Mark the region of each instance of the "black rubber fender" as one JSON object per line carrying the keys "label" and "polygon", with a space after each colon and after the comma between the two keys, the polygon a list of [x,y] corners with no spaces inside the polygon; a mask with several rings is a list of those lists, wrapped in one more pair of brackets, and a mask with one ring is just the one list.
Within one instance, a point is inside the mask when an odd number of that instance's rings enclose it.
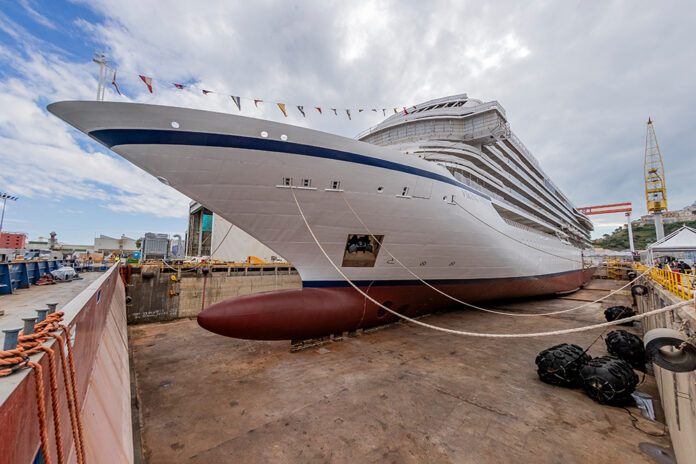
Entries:
{"label": "black rubber fender", "polygon": [[591,356],[587,354],[583,348],[577,345],[563,343],[541,351],[536,357],[535,362],[540,380],[546,383],[559,386],[570,387],[580,386],[581,382],[579,371],[581,367],[591,360]]}
{"label": "black rubber fender", "polygon": [[[606,320],[610,322],[630,317],[637,315],[631,308],[624,306],[614,306],[606,309],[604,313]],[[632,321],[630,321],[619,325],[632,326]]]}
{"label": "black rubber fender", "polygon": [[632,295],[639,296],[644,296],[648,294],[648,288],[644,285],[638,284],[634,284],[636,285],[631,286],[631,291]]}
{"label": "black rubber fender", "polygon": [[580,374],[583,389],[590,398],[602,404],[617,405],[627,404],[632,400],[631,395],[635,390],[638,383],[638,378],[628,362],[614,356],[603,356],[591,360],[580,369]]}
{"label": "black rubber fender", "polygon": [[629,363],[635,369],[645,371],[646,356],[646,352],[642,341],[639,337],[624,330],[616,330],[609,333],[605,339],[606,346],[609,353],[622,359]]}

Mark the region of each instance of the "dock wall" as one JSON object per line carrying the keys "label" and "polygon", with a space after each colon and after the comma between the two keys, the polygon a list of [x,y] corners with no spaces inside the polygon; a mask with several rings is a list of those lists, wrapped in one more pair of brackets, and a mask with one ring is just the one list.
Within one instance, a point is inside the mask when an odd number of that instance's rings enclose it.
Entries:
{"label": "dock wall", "polygon": [[128,323],[155,322],[169,321],[180,318],[196,317],[202,308],[227,299],[247,294],[286,289],[297,289],[302,287],[300,276],[294,268],[287,266],[259,266],[234,267],[228,266],[196,268],[164,268],[157,266],[139,268],[139,272],[131,273],[126,290]]}
{"label": "dock wall", "polygon": [[[130,394],[125,316],[125,297],[117,266],[113,266],[87,288],[58,310],[64,312],[63,324],[70,326],[75,364],[78,404],[83,422],[85,446],[88,462],[112,463],[131,462],[133,455],[130,408]],[[0,380],[0,463],[20,463],[43,462],[35,460],[40,452],[36,399],[36,373],[31,369],[23,369]],[[66,462],[75,462],[75,450],[64,386],[60,356],[56,356],[59,412]],[[51,404],[48,357],[45,353],[31,356],[31,360],[42,365],[50,453],[52,462],[56,462],[55,434]],[[58,353],[57,342],[52,338],[43,345]]]}
{"label": "dock wall", "polygon": [[[653,364],[654,372],[660,394],[661,402],[672,443],[678,463],[692,463],[696,457],[696,413],[696,371],[679,373],[669,371]],[[669,328],[677,330],[685,330],[689,333],[696,333],[696,312],[693,306],[677,308],[676,310],[645,318],[643,322],[644,333],[655,328]],[[673,294],[664,289],[657,283],[651,280],[643,282],[649,287],[648,295],[636,297],[639,313],[660,308],[683,301]]]}

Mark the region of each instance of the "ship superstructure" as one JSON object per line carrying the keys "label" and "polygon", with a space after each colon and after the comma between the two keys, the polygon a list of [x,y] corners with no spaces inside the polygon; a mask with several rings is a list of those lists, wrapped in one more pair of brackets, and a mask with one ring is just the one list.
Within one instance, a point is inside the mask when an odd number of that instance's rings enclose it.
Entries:
{"label": "ship superstructure", "polygon": [[241,228],[291,262],[302,278],[304,288],[245,295],[216,304],[201,312],[198,323],[212,331],[233,337],[256,339],[301,339],[392,322],[395,317],[367,299],[365,294],[397,312],[412,317],[441,308],[461,306],[454,300],[473,302],[567,292],[581,287],[593,274],[584,264],[583,249],[589,246],[590,222],[576,211],[510,130],[502,107],[496,102],[484,103],[459,95],[417,105],[413,111],[390,117],[356,140],[285,124],[226,114],[153,105],[106,102],[63,102],[50,105],[49,110],[126,159]]}
{"label": "ship superstructure", "polygon": [[511,225],[528,227],[543,233],[555,235],[581,248],[591,248],[590,233],[593,229],[592,223],[582,215],[542,170],[538,161],[511,130],[504,109],[497,101],[485,102],[461,94],[428,101],[394,115],[358,136],[359,140],[382,146],[387,146],[445,166],[457,180],[489,195],[496,211]]}

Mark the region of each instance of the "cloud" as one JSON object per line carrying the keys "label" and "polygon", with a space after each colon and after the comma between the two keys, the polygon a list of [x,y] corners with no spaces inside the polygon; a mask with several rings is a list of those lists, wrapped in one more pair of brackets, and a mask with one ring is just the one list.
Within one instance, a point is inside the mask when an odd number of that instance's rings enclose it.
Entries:
{"label": "cloud", "polygon": [[[647,1],[573,4],[543,1],[515,2],[379,1],[366,3],[311,1],[296,3],[273,1],[245,2],[213,1],[193,10],[189,0],[173,0],[164,7],[159,2],[93,0],[80,2],[101,20],[76,19],[74,24],[118,65],[119,83],[128,100],[238,113],[229,94],[266,100],[258,110],[245,100],[242,114],[301,125],[350,137],[382,119],[381,111],[356,114],[352,120],[309,112],[305,120],[292,105],[344,108],[386,108],[399,107],[465,91],[470,97],[499,101],[506,109],[512,129],[540,161],[546,172],[576,206],[583,206],[632,201],[636,218],[644,212],[643,160],[645,121],[652,115],[664,157],[670,206],[675,209],[692,202],[696,164],[687,161],[696,142],[692,113],[696,102],[696,46],[692,40],[696,3],[681,1],[659,4]],[[47,189],[80,198],[90,194],[101,206],[116,211],[185,215],[186,200],[128,164],[89,143],[44,111],[45,103],[60,99],[93,98],[96,85],[90,56],[78,61],[65,60],[55,49],[35,46],[22,52],[0,47],[0,61],[21,77],[0,81],[0,104],[14,111],[0,115],[0,161],[18,160],[24,170],[46,167],[47,159],[59,165],[55,172],[46,173]],[[155,77],[155,94],[148,93],[137,74]],[[285,119],[272,101],[288,103],[289,117]],[[0,27],[21,38],[16,28],[0,20]],[[191,84],[185,91],[175,90],[171,82]],[[77,180],[74,189],[60,186],[73,176]],[[607,225],[620,223],[620,217],[608,217]],[[13,141],[18,154],[6,154]],[[200,88],[217,91],[204,97]],[[0,177],[8,181],[13,178],[3,170]],[[109,87],[106,98],[118,98]]]}
{"label": "cloud", "polygon": [[55,24],[46,17],[37,12],[32,5],[34,2],[31,0],[20,0],[19,3],[25,10],[33,20],[42,25],[52,29],[56,29]]}
{"label": "cloud", "polygon": [[17,76],[0,81],[0,105],[4,110],[0,114],[0,180],[5,189],[25,198],[45,198],[53,201],[68,198],[93,201],[115,211],[132,212],[144,212],[161,217],[185,217],[187,213],[187,199],[179,193],[162,185],[148,174],[119,158],[94,149],[94,144],[86,141],[84,137],[44,110],[47,102],[68,99],[91,99],[96,87],[96,81],[91,75],[93,69],[86,63],[74,63],[67,61],[61,56],[29,47],[22,52],[0,49],[0,61],[12,67]]}

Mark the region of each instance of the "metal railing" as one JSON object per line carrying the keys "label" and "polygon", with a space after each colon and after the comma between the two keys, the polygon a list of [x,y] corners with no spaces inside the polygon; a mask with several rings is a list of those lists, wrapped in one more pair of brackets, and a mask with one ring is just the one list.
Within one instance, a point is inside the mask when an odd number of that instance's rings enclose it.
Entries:
{"label": "metal railing", "polygon": [[[654,281],[662,286],[667,290],[679,297],[685,300],[692,299],[696,285],[696,279],[695,270],[688,270],[684,272],[680,272],[672,270],[664,269],[652,268],[647,275]],[[641,272],[648,270],[648,267],[636,263],[635,268]]]}

